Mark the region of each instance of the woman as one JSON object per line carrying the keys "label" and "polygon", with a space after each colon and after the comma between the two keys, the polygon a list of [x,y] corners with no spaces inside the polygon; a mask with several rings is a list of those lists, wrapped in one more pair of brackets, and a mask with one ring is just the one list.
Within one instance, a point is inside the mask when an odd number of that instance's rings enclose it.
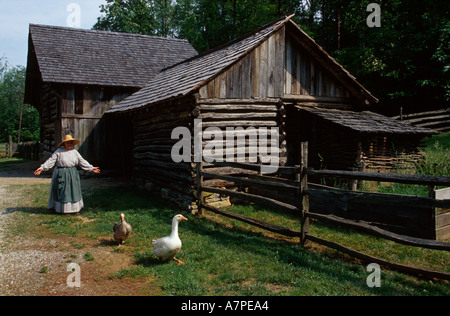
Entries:
{"label": "woman", "polygon": [[73,146],[80,143],[79,140],[73,139],[71,135],[66,135],[64,139],[58,146],[59,147],[48,160],[37,169],[34,173],[37,177],[43,171],[51,169],[56,163],[56,167],[53,173],[49,198],[48,207],[50,209],[54,208],[57,213],[67,214],[79,212],[84,207],[82,196],[80,178],[76,166],[80,166],[84,171],[91,171],[97,174],[100,174],[100,169],[91,165],[79,154],[77,150],[73,149]]}

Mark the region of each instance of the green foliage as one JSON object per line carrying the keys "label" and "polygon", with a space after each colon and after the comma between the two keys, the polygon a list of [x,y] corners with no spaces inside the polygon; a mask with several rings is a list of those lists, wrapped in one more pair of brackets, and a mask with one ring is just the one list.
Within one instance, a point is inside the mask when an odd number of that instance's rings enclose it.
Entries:
{"label": "green foliage", "polygon": [[22,109],[22,119],[20,133],[20,141],[35,141],[39,140],[39,115],[37,110],[30,105],[22,103],[24,94],[25,77],[26,69],[20,66],[9,68],[7,62],[0,58],[0,142],[9,142],[9,136],[12,136],[13,142],[17,142],[19,134],[20,119],[21,107]]}
{"label": "green foliage", "polygon": [[200,52],[208,50],[232,40],[265,24],[294,11],[296,7],[296,1],[250,0],[234,0],[230,1],[222,0],[183,0],[171,1],[167,0],[159,1],[137,0],[107,0],[107,4],[101,6],[102,16],[98,18],[98,22],[94,25],[94,29],[106,30],[185,38]]}
{"label": "green foliage", "polygon": [[[429,138],[425,138],[422,142],[424,149],[424,157],[418,161],[414,163],[414,173],[418,175],[429,176],[450,176],[450,132],[443,134],[433,136]],[[382,183],[377,187],[377,191],[383,193],[387,193],[422,196],[428,196],[428,186],[414,185],[395,183]],[[397,173],[402,173],[402,170],[396,170]]]}
{"label": "green foliage", "polygon": [[155,20],[152,9],[152,5],[153,1],[141,0],[106,0],[107,4],[105,5],[101,5],[101,12],[106,14],[103,16],[99,17],[97,23],[94,25],[94,29],[143,34],[150,35],[155,35]]}

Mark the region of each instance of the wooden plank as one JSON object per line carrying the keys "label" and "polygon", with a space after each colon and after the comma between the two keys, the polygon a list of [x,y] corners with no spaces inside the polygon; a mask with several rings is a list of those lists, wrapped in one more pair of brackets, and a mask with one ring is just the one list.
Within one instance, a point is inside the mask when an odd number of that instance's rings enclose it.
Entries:
{"label": "wooden plank", "polygon": [[[316,96],[308,95],[302,95],[284,94],[283,99],[287,101],[302,102],[313,102],[318,103],[316,102],[331,103],[349,103],[351,99],[340,97]],[[305,91],[307,90],[306,88]]]}
{"label": "wooden plank", "polygon": [[252,83],[251,60],[250,55],[248,55],[244,57],[245,58],[241,61],[242,65],[242,71],[241,92],[241,99],[247,99],[252,97]]}
{"label": "wooden plank", "polygon": [[274,96],[279,98],[283,96],[284,92],[284,82],[285,60],[285,26],[276,33],[276,40],[275,63],[276,61],[275,68],[274,78],[275,84]]}
{"label": "wooden plank", "polygon": [[260,52],[259,48],[255,48],[251,54],[251,59],[252,79],[252,97],[260,97],[259,88],[259,81],[260,71],[259,66]]}
{"label": "wooden plank", "polygon": [[243,113],[221,113],[207,112],[203,112],[199,115],[198,119],[209,120],[222,120],[245,119],[273,119],[277,118],[278,114],[277,112],[272,112],[264,113],[266,112],[247,113],[249,112]]}
{"label": "wooden plank", "polygon": [[206,105],[241,105],[245,104],[264,105],[275,105],[279,104],[280,99],[276,98],[268,98],[254,97],[256,98],[246,99],[238,99],[226,98],[220,99],[216,98],[212,99],[197,99],[195,103],[199,106]]}
{"label": "wooden plank", "polygon": [[437,200],[426,197],[392,194],[363,192],[344,190],[330,187],[328,190],[326,186],[320,186],[316,185],[315,188],[311,187],[305,193],[317,199],[329,198],[334,197],[334,199],[342,203],[349,203],[372,204],[388,206],[402,206],[409,205],[412,207],[425,209],[440,206],[450,206],[450,201],[446,200]]}
{"label": "wooden plank", "polygon": [[259,84],[259,96],[262,97],[268,97],[267,91],[268,83],[268,50],[268,43],[269,42],[265,41],[256,49],[260,51],[259,67],[260,71],[258,80]]}
{"label": "wooden plank", "polygon": [[302,236],[301,237],[301,241],[303,248],[306,244],[306,235],[309,230],[309,219],[308,214],[310,210],[310,206],[309,197],[306,193],[308,188],[307,175],[305,171],[308,164],[308,142],[303,142],[299,145],[301,146],[300,150],[301,162],[301,168],[296,176],[300,183],[300,190],[298,194],[301,198],[302,222],[301,227]]}
{"label": "wooden plank", "polygon": [[238,111],[259,112],[277,112],[278,110],[277,106],[275,105],[256,104],[250,103],[252,104],[245,104],[243,101],[243,104],[201,104],[197,107],[203,112],[218,111],[234,112]]}
{"label": "wooden plank", "polygon": [[274,80],[274,74],[276,61],[275,60],[277,57],[275,53],[276,49],[275,44],[276,44],[275,39],[275,35],[271,35],[267,40],[267,74],[266,78],[267,82],[267,96],[270,97],[275,97],[275,84],[277,84]]}
{"label": "wooden plank", "polygon": [[[261,165],[257,164],[248,163],[230,162],[214,162],[214,165],[219,166],[238,168],[254,171],[260,172],[261,170]],[[280,174],[294,176],[298,167],[287,167],[279,166],[276,174]]]}
{"label": "wooden plank", "polygon": [[[246,120],[240,120],[238,121],[231,121],[203,122],[203,128],[214,127],[268,127],[276,127],[278,126],[278,122],[271,120],[266,121],[258,120],[254,120],[250,121]],[[177,125],[173,124],[174,128]],[[182,126],[184,125],[180,125],[178,126]]]}
{"label": "wooden plank", "polygon": [[201,175],[207,178],[214,179],[220,179],[238,183],[249,185],[253,185],[266,187],[279,188],[295,190],[298,190],[299,187],[284,183],[280,182],[270,181],[263,178],[261,179],[255,178],[247,179],[243,178],[224,175],[220,175],[207,172],[202,172],[202,174]]}
{"label": "wooden plank", "polygon": [[292,65],[292,57],[293,59],[292,52],[292,45],[290,41],[286,41],[286,51],[285,80],[285,86],[284,93],[286,94],[293,95],[292,88],[292,70],[293,72]]}
{"label": "wooden plank", "polygon": [[435,198],[439,200],[443,200],[450,199],[450,186],[449,188],[445,188],[441,189],[435,191]]}
{"label": "wooden plank", "polygon": [[[447,208],[435,208],[435,216],[436,238],[438,240],[446,240],[450,238],[450,206]],[[437,200],[450,200],[450,187],[448,188],[441,189],[433,191]]]}

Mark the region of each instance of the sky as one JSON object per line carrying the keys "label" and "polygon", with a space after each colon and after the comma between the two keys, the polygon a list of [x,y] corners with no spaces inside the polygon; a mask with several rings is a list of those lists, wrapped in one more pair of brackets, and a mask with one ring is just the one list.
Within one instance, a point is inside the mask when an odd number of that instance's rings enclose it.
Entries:
{"label": "sky", "polygon": [[27,61],[29,24],[41,24],[57,26],[68,26],[89,29],[97,22],[97,17],[101,16],[100,9],[100,4],[106,4],[106,0],[0,0],[0,57],[6,58],[9,66],[26,66]]}

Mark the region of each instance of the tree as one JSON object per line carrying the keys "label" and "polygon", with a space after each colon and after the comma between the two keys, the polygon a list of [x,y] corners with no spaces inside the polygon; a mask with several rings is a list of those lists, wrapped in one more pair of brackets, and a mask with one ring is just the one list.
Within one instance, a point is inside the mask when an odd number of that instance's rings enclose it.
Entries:
{"label": "tree", "polygon": [[153,1],[149,0],[106,0],[107,4],[100,6],[100,12],[106,14],[98,17],[97,22],[92,29],[142,34],[147,35],[156,35],[157,33],[156,20],[154,14]]}
{"label": "tree", "polygon": [[[10,135],[15,143],[18,139],[19,127],[21,124],[21,141],[38,141],[40,132],[39,123],[39,115],[37,110],[28,104],[23,104],[25,73],[25,68],[21,66],[9,68],[5,59],[0,57],[0,142],[7,142]],[[20,115],[22,107],[22,122],[20,123]]]}

